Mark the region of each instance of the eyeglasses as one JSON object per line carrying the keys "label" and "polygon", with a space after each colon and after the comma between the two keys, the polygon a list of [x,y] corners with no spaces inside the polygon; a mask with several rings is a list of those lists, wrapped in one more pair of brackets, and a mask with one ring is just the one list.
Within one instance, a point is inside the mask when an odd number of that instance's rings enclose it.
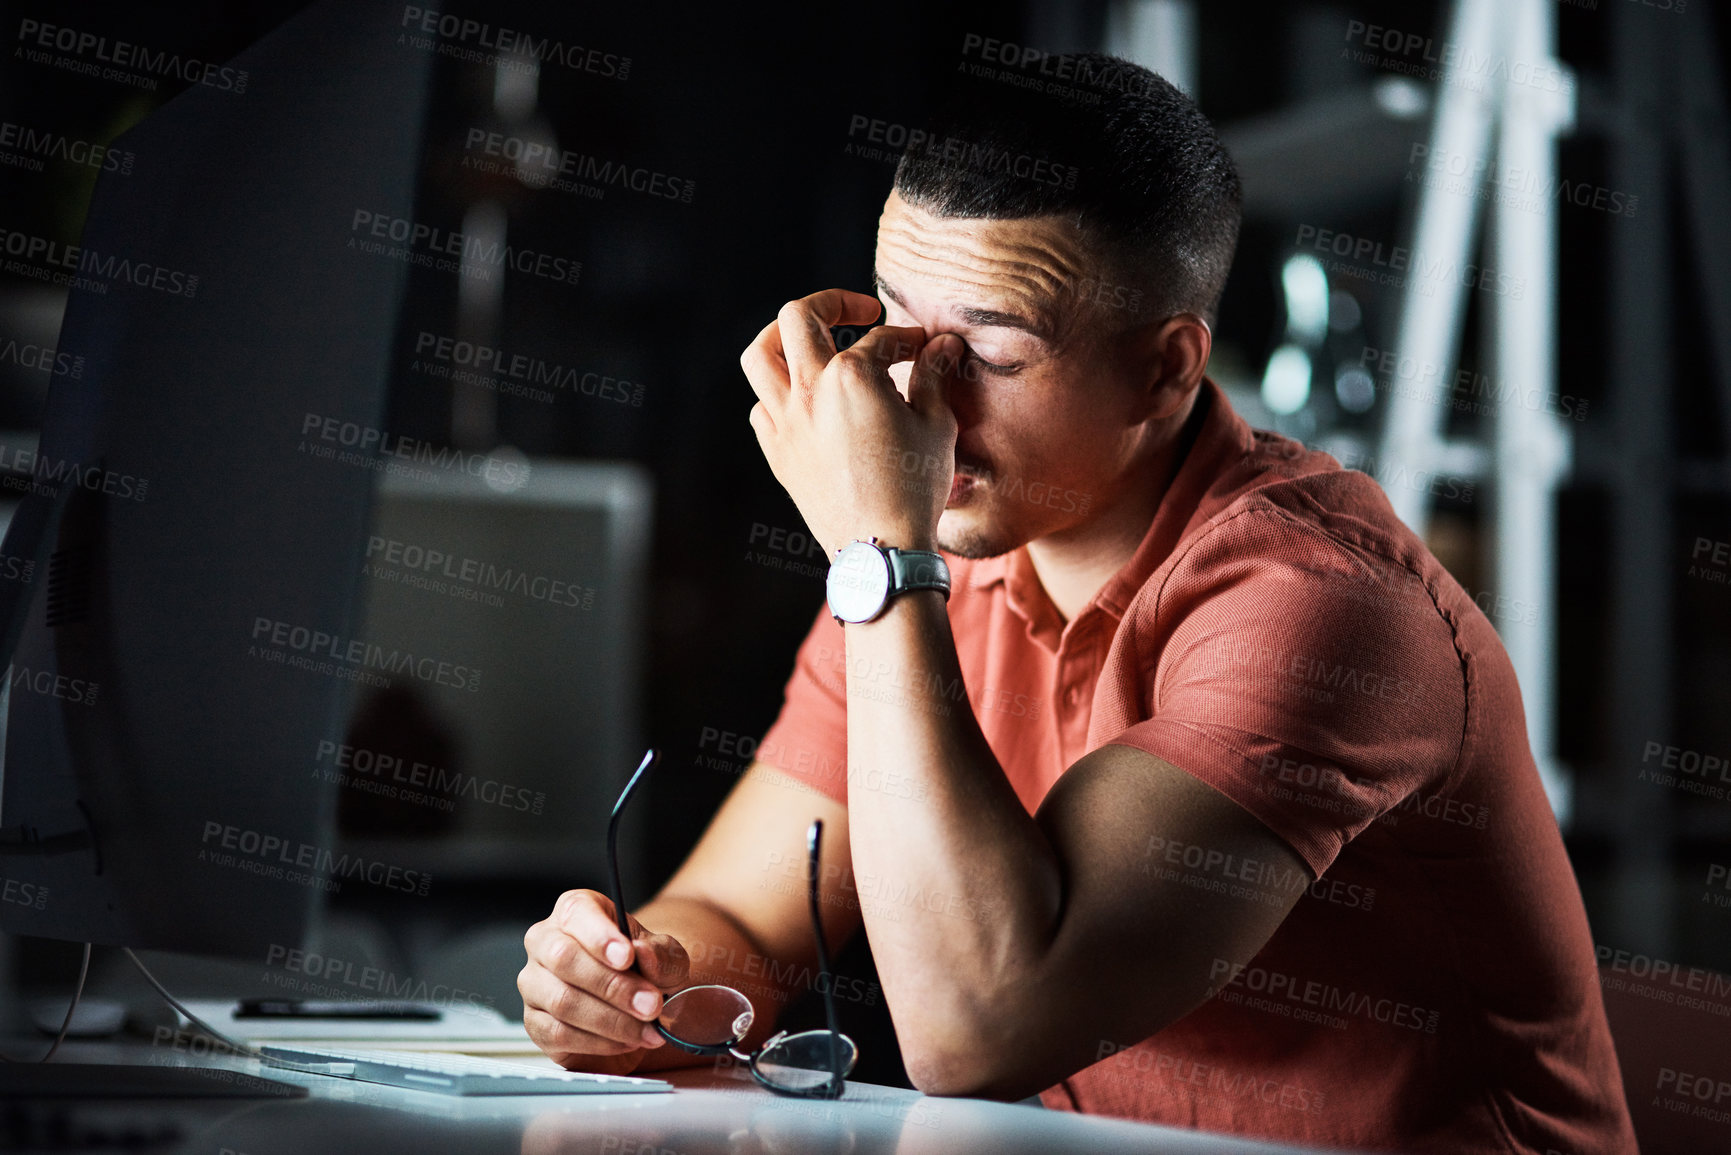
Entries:
{"label": "eyeglasses", "polygon": [[[756,1081],[774,1092],[792,1096],[835,1099],[843,1095],[846,1076],[857,1062],[857,1045],[838,1030],[831,972],[820,918],[818,885],[822,821],[814,819],[808,831],[808,898],[818,958],[820,990],[823,997],[827,1029],[777,1033],[749,1054],[736,1049],[754,1024],[754,1010],[748,998],[730,987],[714,984],[691,986],[666,997],[655,1028],[664,1039],[695,1055],[730,1055],[746,1064]],[[615,804],[608,826],[607,847],[612,899],[619,929],[629,940],[632,936],[624,903],[616,850],[617,830],[626,806],[643,777],[659,758],[658,750],[649,749]]]}

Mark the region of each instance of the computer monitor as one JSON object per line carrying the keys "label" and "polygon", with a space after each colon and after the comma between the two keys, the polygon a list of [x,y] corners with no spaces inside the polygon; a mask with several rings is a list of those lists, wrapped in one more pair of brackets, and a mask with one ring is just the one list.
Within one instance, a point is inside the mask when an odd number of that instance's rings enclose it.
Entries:
{"label": "computer monitor", "polygon": [[[268,944],[299,942],[331,872],[356,874],[334,839],[335,786],[309,774],[307,752],[342,739],[357,683],[343,649],[361,636],[359,565],[367,547],[375,458],[366,448],[324,457],[315,429],[378,430],[383,426],[392,337],[409,264],[350,247],[357,210],[411,220],[432,53],[397,43],[400,7],[333,0],[302,12],[226,65],[228,84],[193,84],[119,141],[137,157],[131,173],[101,173],[76,262],[59,348],[85,358],[81,378],[55,377],[32,470],[0,551],[0,616],[8,667],[3,783],[0,787],[0,873],[15,899],[0,903],[0,928],[25,935],[257,959]],[[402,887],[406,880],[362,863],[363,884]]]}

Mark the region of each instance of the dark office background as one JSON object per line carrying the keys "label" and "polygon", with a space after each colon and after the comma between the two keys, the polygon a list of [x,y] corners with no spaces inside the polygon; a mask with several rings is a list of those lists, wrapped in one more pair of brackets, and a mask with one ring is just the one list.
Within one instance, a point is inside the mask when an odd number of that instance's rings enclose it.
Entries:
{"label": "dark office background", "polygon": [[[917,126],[942,85],[953,83],[964,35],[975,33],[1061,52],[1100,46],[1108,14],[1105,0],[954,4],[901,0],[885,4],[485,4],[474,15],[631,56],[629,84],[562,69],[542,69],[534,109],[566,147],[629,160],[696,182],[690,204],[614,192],[595,202],[465,170],[463,130],[492,116],[492,70],[443,58],[437,66],[417,216],[454,227],[477,199],[502,202],[516,242],[585,260],[582,289],[571,295],[522,278],[508,281],[495,344],[567,364],[593,366],[645,387],[640,408],[563,395],[552,405],[500,395],[494,412],[454,421],[450,387],[404,374],[393,385],[392,430],[476,450],[511,445],[532,457],[626,459],[648,467],[656,485],[646,729],[667,760],[641,810],[657,879],[672,870],[737,777],[702,763],[706,731],[759,736],[775,716],[793,652],[823,598],[820,576],[759,565],[754,552],[804,527],[759,454],[745,418],[753,400],[736,358],[783,301],[829,285],[869,291],[875,223],[893,168],[845,153],[855,114]],[[1688,577],[1692,542],[1727,539],[1731,367],[1721,359],[1731,318],[1711,308],[1712,270],[1731,260],[1693,227],[1678,161],[1660,156],[1653,189],[1637,188],[1666,249],[1651,282],[1621,287],[1610,272],[1623,216],[1565,206],[1559,211],[1558,389],[1588,401],[1561,510],[1556,606],[1559,757],[1575,776],[1575,809],[1565,833],[1600,942],[1731,972],[1731,914],[1699,900],[1703,871],[1731,853],[1731,802],[1645,790],[1640,829],[1630,829],[1627,802],[1646,740],[1731,755],[1731,588]],[[1198,3],[1197,100],[1223,132],[1377,78],[1375,68],[1342,58],[1341,34],[1350,19],[1443,35],[1444,4],[1360,0],[1339,4]],[[1663,91],[1631,107],[1612,80],[1618,38],[1678,15],[1659,6],[1604,0],[1558,6],[1559,53],[1580,77],[1577,129],[1560,144],[1561,173],[1610,186],[1619,125],[1634,119],[1657,139],[1686,122],[1723,140],[1725,104],[1685,108]],[[1295,219],[1264,210],[1248,214],[1217,332],[1216,376],[1254,382],[1281,332],[1280,271],[1301,222],[1398,243],[1410,222],[1413,188],[1370,183],[1326,210]],[[5,5],[0,29],[31,17],[222,60],[270,31],[299,4]],[[172,82],[151,93],[8,60],[0,79],[4,118],[98,140],[110,139],[176,94]],[[92,170],[60,165],[42,175],[0,165],[0,199],[6,226],[76,243],[94,179]],[[438,915],[448,927],[542,916],[570,879],[532,877],[445,887]],[[1621,307],[1631,291],[1669,301],[1670,332],[1651,336],[1668,358],[1635,385],[1613,382]],[[1439,508],[1432,546],[1470,590],[1488,585],[1479,503]],[[1626,485],[1631,472],[1662,478],[1660,557],[1628,564]],[[46,377],[0,365],[0,428],[29,429],[39,421]],[[417,270],[409,294],[417,325],[455,331],[455,278]],[[23,985],[54,985],[70,969],[67,951],[36,943],[17,957]],[[1638,868],[1647,902],[1670,913],[1645,927],[1618,923],[1616,894]],[[1392,345],[1395,293],[1359,292],[1369,344]],[[868,1078],[892,1079],[881,1004],[865,1048]],[[1633,445],[1623,433],[1635,405],[1658,412],[1659,441]],[[1464,362],[1470,367],[1482,302],[1468,303]],[[58,323],[7,311],[7,335]],[[1716,60],[1725,60],[1727,14],[1713,10]],[[1,276],[6,309],[34,284]],[[870,964],[857,943],[839,967],[863,975]]]}

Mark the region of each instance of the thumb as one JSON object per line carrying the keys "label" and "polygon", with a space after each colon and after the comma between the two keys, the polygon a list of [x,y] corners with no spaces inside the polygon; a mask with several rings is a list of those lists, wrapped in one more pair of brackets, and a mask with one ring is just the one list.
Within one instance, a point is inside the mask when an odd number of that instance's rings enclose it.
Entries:
{"label": "thumb", "polygon": [[923,416],[930,416],[939,409],[947,408],[946,393],[946,379],[958,369],[965,347],[961,339],[954,334],[942,333],[926,343],[917,357],[910,373],[908,393],[909,404]]}
{"label": "thumb", "polygon": [[690,958],[682,944],[671,935],[646,932],[635,940],[634,945],[640,973],[651,982],[664,989],[683,985],[689,976]]}

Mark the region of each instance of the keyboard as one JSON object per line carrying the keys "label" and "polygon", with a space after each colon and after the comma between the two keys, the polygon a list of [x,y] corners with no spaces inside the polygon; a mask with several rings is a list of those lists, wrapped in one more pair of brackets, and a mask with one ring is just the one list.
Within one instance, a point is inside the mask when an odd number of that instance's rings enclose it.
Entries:
{"label": "keyboard", "polygon": [[673,1086],[663,1080],[538,1068],[515,1062],[457,1054],[404,1052],[267,1045],[258,1048],[269,1061],[293,1070],[441,1094],[461,1096],[669,1092]]}

